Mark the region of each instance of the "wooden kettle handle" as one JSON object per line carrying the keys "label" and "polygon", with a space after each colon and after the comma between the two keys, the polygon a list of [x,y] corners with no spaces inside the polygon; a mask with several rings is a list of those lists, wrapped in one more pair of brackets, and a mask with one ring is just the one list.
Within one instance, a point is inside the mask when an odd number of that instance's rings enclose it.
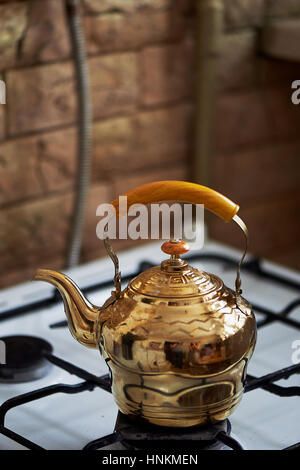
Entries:
{"label": "wooden kettle handle", "polygon": [[[212,212],[227,222],[228,222],[235,216],[239,209],[238,205],[220,193],[210,188],[198,184],[181,181],[168,181],[159,181],[146,184],[137,187],[122,195],[127,197],[127,209],[135,203],[139,203],[143,204],[154,203],[165,201],[177,201],[198,204],[204,204],[205,208]],[[119,216],[119,199],[115,199],[111,204],[115,207],[117,215]]]}

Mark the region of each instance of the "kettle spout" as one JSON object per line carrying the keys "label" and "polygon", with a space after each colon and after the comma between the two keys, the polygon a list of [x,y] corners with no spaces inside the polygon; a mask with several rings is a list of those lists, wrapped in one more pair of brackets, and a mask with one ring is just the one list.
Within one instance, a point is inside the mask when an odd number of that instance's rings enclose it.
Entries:
{"label": "kettle spout", "polygon": [[78,287],[69,277],[62,273],[47,269],[38,269],[35,275],[34,280],[46,281],[58,288],[62,296],[64,303],[65,311],[71,333],[75,339],[85,346],[94,348],[98,347],[96,335],[96,323],[101,310],[89,302],[83,295]]}

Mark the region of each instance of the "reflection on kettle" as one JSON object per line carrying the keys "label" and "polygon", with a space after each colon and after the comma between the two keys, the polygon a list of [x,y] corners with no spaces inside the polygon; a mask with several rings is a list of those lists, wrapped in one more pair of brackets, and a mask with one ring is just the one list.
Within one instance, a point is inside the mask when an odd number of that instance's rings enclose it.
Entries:
{"label": "reflection on kettle", "polygon": [[[239,271],[235,291],[226,287],[220,278],[190,266],[180,256],[188,250],[185,242],[173,240],[163,244],[162,249],[170,258],[138,275],[121,292],[117,258],[106,240],[106,245],[115,265],[115,290],[102,307],[93,306],[82,294],[77,286],[64,274],[45,269],[38,269],[35,279],[49,282],[59,289],[63,298],[70,331],[79,342],[88,347],[99,347],[111,370],[113,395],[119,408],[124,414],[137,416],[151,423],[162,426],[186,427],[211,423],[227,418],[238,404],[242,397],[247,365],[256,343],[256,322],[251,306],[241,297]],[[129,207],[136,202],[145,203],[173,200],[194,203],[200,203],[226,221],[234,219],[243,227],[243,223],[236,215],[239,207],[227,198],[213,190],[193,183],[166,181],[141,186],[127,193]],[[112,203],[117,207],[117,200]]]}

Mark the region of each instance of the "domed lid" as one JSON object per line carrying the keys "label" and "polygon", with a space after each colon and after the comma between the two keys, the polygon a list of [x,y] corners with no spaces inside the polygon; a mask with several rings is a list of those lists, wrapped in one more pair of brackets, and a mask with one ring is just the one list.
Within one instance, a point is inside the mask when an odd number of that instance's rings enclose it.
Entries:
{"label": "domed lid", "polygon": [[160,266],[156,266],[143,272],[131,281],[128,287],[135,292],[141,294],[151,297],[163,298],[166,299],[205,296],[220,289],[223,285],[222,281],[217,277],[195,268],[188,265],[186,261],[179,258],[179,254],[182,254],[188,251],[188,244],[183,241],[172,241],[163,243],[162,249],[165,253],[170,254],[171,258],[162,262]]}
{"label": "domed lid", "polygon": [[219,290],[223,283],[220,279],[215,276],[192,267],[187,264],[177,271],[166,271],[160,266],[156,266],[147,270],[139,275],[131,281],[128,287],[137,293],[152,297],[164,298],[166,299],[204,296],[214,291]]}

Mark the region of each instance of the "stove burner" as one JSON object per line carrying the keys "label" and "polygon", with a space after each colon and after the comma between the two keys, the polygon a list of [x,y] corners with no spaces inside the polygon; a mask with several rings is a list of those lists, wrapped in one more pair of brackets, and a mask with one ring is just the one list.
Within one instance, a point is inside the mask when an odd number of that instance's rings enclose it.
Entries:
{"label": "stove burner", "polygon": [[116,423],[114,433],[108,436],[93,441],[86,446],[83,450],[93,450],[107,448],[114,448],[114,444],[118,443],[117,448],[120,449],[120,444],[124,449],[133,450],[146,450],[150,451],[167,450],[173,451],[178,449],[183,450],[219,450],[227,446],[233,449],[242,449],[239,443],[230,436],[231,429],[231,425],[228,419],[219,422],[206,427],[200,426],[189,428],[172,428],[155,426],[129,417],[119,412]]}
{"label": "stove burner", "polygon": [[135,450],[150,450],[154,451],[161,450],[168,450],[173,451],[178,449],[178,444],[182,449],[189,450],[198,450],[202,449],[211,450],[219,450],[224,447],[224,443],[216,439],[220,432],[228,436],[231,430],[231,426],[229,421],[225,420],[211,426],[182,429],[170,428],[161,429],[145,426],[136,427],[132,425],[129,427],[124,425],[124,416],[118,420],[116,426],[122,438],[121,442],[126,449]]}
{"label": "stove burner", "polygon": [[47,375],[53,366],[44,356],[44,352],[51,353],[53,350],[51,344],[44,340],[37,337],[16,335],[17,336],[8,336],[0,338],[0,340],[5,346],[5,364],[0,364],[0,383],[18,383],[34,381]]}

